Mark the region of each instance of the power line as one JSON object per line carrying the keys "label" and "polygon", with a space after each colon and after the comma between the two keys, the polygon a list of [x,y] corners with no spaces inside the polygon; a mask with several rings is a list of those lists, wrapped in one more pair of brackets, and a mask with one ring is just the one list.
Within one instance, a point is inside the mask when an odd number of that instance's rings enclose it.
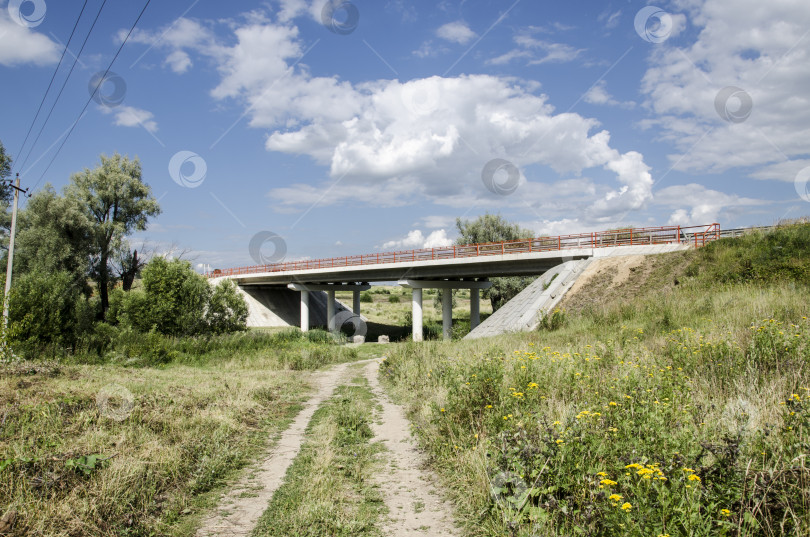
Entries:
{"label": "power line", "polygon": [[33,150],[44,131],[45,127],[51,116],[74,70],[94,28],[100,16],[102,11],[106,4],[107,0],[104,0],[101,5],[89,30],[78,53],[75,57],[74,61],[66,77],[54,102],[53,103],[45,120],[41,126],[39,131],[34,141],[28,151],[20,167],[23,168],[27,162]]}
{"label": "power line", "polygon": [[38,108],[34,118],[32,121],[24,140],[17,154],[17,155],[21,155],[26,143],[37,120],[55,79],[64,59],[77,28],[89,0],[85,0],[69,38],[65,46],[62,54],[53,74],[45,93],[44,94]]}
{"label": "power line", "polygon": [[147,0],[143,8],[124,39],[110,63],[105,71],[104,75],[100,77],[90,97],[86,102],[76,121],[67,134],[46,168],[32,189],[33,191],[42,180],[59,154],[84,113],[105,80],[111,69],[141,18],[150,4],[152,0]]}

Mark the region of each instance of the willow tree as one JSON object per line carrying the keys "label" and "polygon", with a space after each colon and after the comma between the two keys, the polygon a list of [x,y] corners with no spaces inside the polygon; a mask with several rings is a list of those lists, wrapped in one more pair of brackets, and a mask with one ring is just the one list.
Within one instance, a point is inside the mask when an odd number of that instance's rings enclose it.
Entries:
{"label": "willow tree", "polygon": [[90,221],[90,277],[97,285],[103,315],[109,307],[109,289],[115,278],[111,265],[115,254],[125,243],[126,237],[136,231],[146,230],[148,218],[160,214],[160,208],[149,186],[142,181],[142,171],[138,158],[132,160],[117,153],[110,157],[101,155],[98,167],[74,174],[65,192],[66,197],[77,202]]}
{"label": "willow tree", "polygon": [[[511,224],[500,216],[486,213],[473,221],[457,218],[456,225],[459,236],[456,241],[456,245],[476,244],[524,239],[533,237],[534,233],[530,230],[522,228],[516,224]],[[484,291],[483,297],[490,299],[493,311],[497,310],[531,283],[537,276],[529,277],[499,277],[491,278],[492,287]]]}

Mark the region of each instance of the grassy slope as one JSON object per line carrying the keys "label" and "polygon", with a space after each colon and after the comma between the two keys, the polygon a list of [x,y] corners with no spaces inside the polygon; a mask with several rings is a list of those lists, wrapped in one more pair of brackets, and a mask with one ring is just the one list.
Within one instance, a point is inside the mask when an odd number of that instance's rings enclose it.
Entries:
{"label": "grassy slope", "polygon": [[[17,513],[12,535],[190,535],[197,517],[209,506],[223,483],[267,447],[269,437],[286,425],[309,390],[304,369],[357,358],[357,351],[326,344],[317,344],[283,334],[245,334],[210,342],[175,342],[175,357],[190,364],[173,363],[156,368],[138,368],[112,364],[80,365],[27,362],[0,366],[0,516]],[[132,394],[132,412],[117,414],[127,395],[115,386],[122,386]],[[106,414],[98,403],[98,395],[108,393],[115,395]],[[90,469],[84,456],[96,454],[107,460]],[[141,364],[137,357],[120,357],[127,363]]]}
{"label": "grassy slope", "polygon": [[471,535],[801,535],[810,533],[810,473],[806,461],[810,421],[810,323],[807,319],[810,300],[810,225],[715,243],[705,249],[651,258],[623,287],[608,290],[594,286],[589,295],[570,301],[572,309],[561,329],[468,342],[407,344],[391,350],[386,371],[388,384],[407,405],[421,440],[453,494]]}

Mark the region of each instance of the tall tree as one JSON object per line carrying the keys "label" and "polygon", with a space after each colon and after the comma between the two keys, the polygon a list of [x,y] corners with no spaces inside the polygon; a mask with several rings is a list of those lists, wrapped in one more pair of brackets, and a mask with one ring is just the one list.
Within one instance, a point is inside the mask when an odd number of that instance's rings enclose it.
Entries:
{"label": "tall tree", "polygon": [[76,200],[83,209],[90,222],[90,276],[97,284],[103,314],[107,311],[109,304],[109,289],[115,279],[111,266],[115,252],[120,249],[126,237],[133,232],[145,230],[149,217],[160,214],[160,208],[151,191],[150,187],[142,181],[142,171],[138,158],[132,160],[117,153],[112,156],[101,155],[99,165],[92,170],[88,169],[71,176],[71,183],[66,189],[66,198]]}
{"label": "tall tree", "polygon": [[11,173],[12,157],[6,154],[2,141],[0,141],[0,202],[4,202],[6,203],[10,202],[13,194],[12,189],[9,184],[4,182],[4,181],[10,177]]}
{"label": "tall tree", "polygon": [[[515,224],[511,224],[500,216],[487,213],[472,221],[458,218],[455,224],[460,235],[455,244],[462,245],[515,240],[534,237],[534,233]],[[491,279],[492,287],[483,293],[483,298],[489,298],[494,311],[510,300],[532,282],[536,277],[498,277]]]}
{"label": "tall tree", "polygon": [[26,207],[19,215],[18,235],[15,250],[15,273],[23,274],[33,272],[48,274],[63,271],[69,273],[76,287],[89,295],[90,290],[87,284],[87,278],[91,253],[91,223],[83,207],[77,200],[59,196],[49,184],[32,196]]}
{"label": "tall tree", "polygon": [[[5,180],[10,179],[11,172],[12,158],[6,154],[5,148],[0,140],[0,231],[2,234],[0,241],[3,249],[7,250],[8,246],[8,237],[10,229],[11,217],[10,205],[13,195],[13,191],[9,183]],[[2,270],[5,271],[5,263]]]}

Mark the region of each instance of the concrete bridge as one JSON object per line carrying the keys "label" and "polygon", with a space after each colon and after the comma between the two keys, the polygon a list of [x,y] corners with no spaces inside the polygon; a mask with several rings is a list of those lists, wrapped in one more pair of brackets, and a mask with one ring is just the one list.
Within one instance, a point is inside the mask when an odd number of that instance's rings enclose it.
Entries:
{"label": "concrete bridge", "polygon": [[[209,276],[214,279],[228,278],[234,280],[245,294],[251,311],[251,326],[263,326],[299,324],[303,331],[308,330],[313,322],[326,325],[329,330],[339,329],[339,319],[360,316],[360,292],[370,288],[370,282],[398,282],[401,286],[412,289],[413,341],[422,341],[422,290],[426,288],[442,289],[443,337],[450,338],[452,318],[452,289],[470,289],[471,312],[471,330],[480,324],[479,306],[481,289],[491,287],[490,277],[541,275],[568,262],[599,256],[658,253],[676,248],[699,247],[721,236],[719,223],[709,225],[688,227],[675,226],[613,230],[553,237],[543,237],[501,242],[371,254],[215,270]],[[335,300],[335,291],[353,291],[352,312]],[[317,306],[324,306],[311,311],[312,296]],[[290,300],[294,293],[299,295],[297,300]]]}

